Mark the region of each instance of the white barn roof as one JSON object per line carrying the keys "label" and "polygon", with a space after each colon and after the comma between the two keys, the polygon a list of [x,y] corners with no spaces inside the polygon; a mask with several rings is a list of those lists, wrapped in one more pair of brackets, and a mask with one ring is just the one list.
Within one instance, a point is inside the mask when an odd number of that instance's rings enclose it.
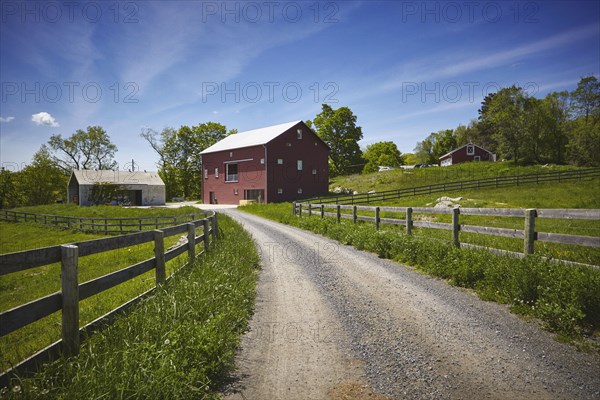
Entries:
{"label": "white barn roof", "polygon": [[290,122],[263,128],[256,129],[238,133],[228,136],[215,144],[202,151],[200,154],[212,153],[221,151],[266,144],[284,132],[302,121],[300,120]]}
{"label": "white barn roof", "polygon": [[164,183],[157,172],[150,172],[136,171],[132,172],[126,171],[100,170],[74,170],[73,175],[80,185],[92,185],[100,182],[104,183],[125,184],[150,185],[164,185]]}
{"label": "white barn roof", "polygon": [[446,157],[468,146],[468,145],[472,145],[481,149],[491,154],[493,154],[493,153],[479,145],[472,143],[468,143],[455,149],[439,157],[439,159],[445,158]]}

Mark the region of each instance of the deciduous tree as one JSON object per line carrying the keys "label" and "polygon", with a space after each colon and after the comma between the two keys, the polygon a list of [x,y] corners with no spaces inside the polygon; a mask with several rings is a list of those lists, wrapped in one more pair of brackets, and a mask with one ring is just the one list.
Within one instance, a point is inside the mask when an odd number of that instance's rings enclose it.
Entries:
{"label": "deciduous tree", "polygon": [[114,169],[118,166],[114,158],[117,148],[110,140],[109,136],[103,128],[99,126],[89,126],[86,131],[78,130],[68,138],[64,138],[60,135],[52,135],[48,143],[52,151],[54,151],[54,159],[57,165],[63,169],[69,172],[74,169],[96,169],[101,170]]}
{"label": "deciduous tree", "polygon": [[377,172],[379,166],[400,167],[398,166],[403,165],[404,161],[401,153],[394,142],[388,141],[384,141],[382,142],[378,142],[367,146],[363,154],[363,157],[366,163],[363,169],[363,173]]}
{"label": "deciduous tree", "polygon": [[311,123],[322,140],[330,147],[329,160],[329,171],[332,176],[348,174],[359,171],[363,163],[362,154],[358,142],[363,138],[362,128],[356,125],[357,118],[348,107],[341,107],[335,110],[327,104],[322,104],[322,110]]}

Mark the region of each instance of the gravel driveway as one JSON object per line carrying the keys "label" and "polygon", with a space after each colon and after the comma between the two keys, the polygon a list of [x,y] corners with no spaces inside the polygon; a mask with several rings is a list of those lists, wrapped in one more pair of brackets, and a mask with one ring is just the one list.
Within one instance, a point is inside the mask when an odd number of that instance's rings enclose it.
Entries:
{"label": "gravel driveway", "polygon": [[482,301],[469,291],[450,286],[441,280],[424,276],[410,269],[317,235],[235,210],[222,210],[242,224],[252,234],[261,253],[262,269],[258,287],[255,313],[237,355],[234,379],[223,394],[226,399],[567,399],[600,398],[600,361],[597,356],[579,352],[571,346],[559,343],[549,334],[509,313],[505,306]]}

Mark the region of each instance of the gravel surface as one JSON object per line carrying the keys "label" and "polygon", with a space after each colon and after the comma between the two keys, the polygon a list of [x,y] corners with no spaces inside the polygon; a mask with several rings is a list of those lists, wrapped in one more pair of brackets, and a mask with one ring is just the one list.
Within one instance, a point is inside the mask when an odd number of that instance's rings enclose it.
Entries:
{"label": "gravel surface", "polygon": [[482,301],[469,291],[450,286],[444,281],[424,276],[408,268],[317,235],[235,210],[222,210],[242,223],[253,236],[262,254],[262,270],[257,294],[256,311],[236,357],[237,369],[232,383],[222,395],[228,399],[579,399],[600,398],[600,361],[596,355],[579,352],[574,347],[556,342],[551,334],[510,314],[505,306]]}

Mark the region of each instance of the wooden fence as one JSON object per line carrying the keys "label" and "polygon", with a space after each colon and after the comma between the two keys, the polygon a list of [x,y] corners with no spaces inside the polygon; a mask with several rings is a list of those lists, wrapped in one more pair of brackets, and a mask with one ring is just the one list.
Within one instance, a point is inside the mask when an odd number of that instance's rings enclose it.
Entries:
{"label": "wooden fence", "polygon": [[558,182],[574,180],[580,180],[600,176],[600,168],[591,168],[578,170],[562,172],[554,172],[539,174],[533,174],[509,176],[501,176],[490,178],[450,182],[406,188],[370,193],[365,193],[353,195],[341,195],[325,197],[320,197],[303,200],[304,202],[322,204],[330,203],[339,204],[366,204],[376,201],[382,201],[404,197],[421,195],[444,192],[461,190],[511,186],[517,186],[527,184],[536,184],[550,182]]}
{"label": "wooden fence", "polygon": [[[155,269],[157,286],[167,280],[165,266],[166,262],[187,251],[189,261],[196,259],[196,245],[203,241],[205,251],[209,246],[209,237],[216,241],[218,229],[217,213],[212,212],[206,218],[162,229],[68,244],[4,254],[0,254],[0,275],[18,272],[57,262],[61,262],[61,290],[41,298],[0,313],[0,337],[6,335],[62,309],[62,339],[47,347],[0,376],[0,388],[7,385],[9,377],[16,372],[25,372],[33,370],[37,365],[60,354],[69,356],[78,354],[81,339],[89,334],[108,319],[113,317],[153,290],[156,286],[80,329],[79,324],[79,302],[149,271]],[[78,258],[154,241],[154,257],[84,283],[78,282]],[[187,232],[187,242],[164,251],[164,238]],[[202,227],[202,235],[196,236],[197,227]]]}
{"label": "wooden fence", "polygon": [[0,210],[0,221],[15,222],[31,222],[54,226],[62,228],[79,230],[90,233],[111,234],[120,234],[137,232],[148,229],[157,229],[182,223],[196,220],[208,214],[206,212],[173,216],[140,217],[136,218],[104,218],[78,217],[42,214],[37,214],[28,212],[8,210]]}
{"label": "wooden fence", "polygon": [[[523,255],[533,254],[535,250],[535,241],[558,243],[600,248],[600,237],[541,232],[537,232],[535,228],[536,218],[592,220],[600,221],[600,209],[525,209],[503,208],[469,208],[399,207],[328,204],[293,203],[293,214],[302,217],[304,211],[309,216],[316,214],[322,218],[326,217],[334,217],[338,223],[344,218],[352,219],[354,223],[358,221],[367,221],[374,222],[377,229],[383,224],[405,225],[407,235],[411,235],[413,227],[448,230],[452,231],[452,242],[457,246],[461,246],[459,238],[459,232],[464,232],[513,238],[523,240]],[[459,215],[491,216],[498,217],[524,217],[523,229],[513,229],[460,224]],[[452,214],[452,222],[448,223],[421,221],[413,219],[413,213],[438,214]],[[380,212],[404,213],[406,218],[402,219],[380,217]],[[373,212],[373,216],[358,215],[358,211]],[[351,213],[342,213],[342,210],[351,210]],[[467,247],[478,247],[473,245],[463,244]],[[325,209],[332,209],[336,212],[329,212]]]}

